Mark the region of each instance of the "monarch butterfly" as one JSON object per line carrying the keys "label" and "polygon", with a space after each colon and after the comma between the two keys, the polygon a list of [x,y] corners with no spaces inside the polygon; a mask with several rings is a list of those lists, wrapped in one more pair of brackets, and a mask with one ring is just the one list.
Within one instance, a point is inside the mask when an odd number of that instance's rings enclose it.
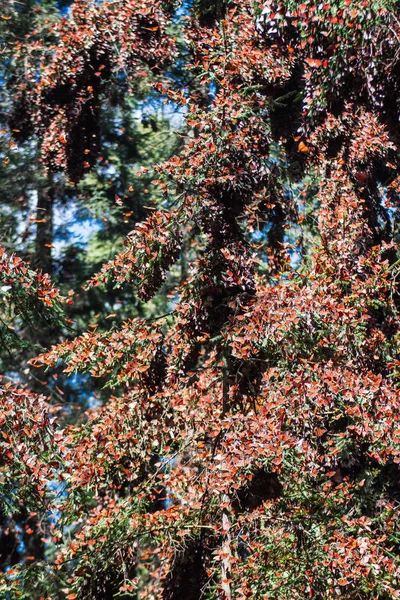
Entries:
{"label": "monarch butterfly", "polygon": [[309,151],[309,147],[302,141],[300,141],[298,145],[298,149],[300,152],[307,153]]}

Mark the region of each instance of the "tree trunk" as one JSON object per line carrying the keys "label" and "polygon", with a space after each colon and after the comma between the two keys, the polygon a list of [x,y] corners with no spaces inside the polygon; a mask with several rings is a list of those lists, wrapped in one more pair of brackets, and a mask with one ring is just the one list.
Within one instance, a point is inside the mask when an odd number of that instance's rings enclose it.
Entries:
{"label": "tree trunk", "polygon": [[48,179],[48,184],[45,188],[38,191],[36,222],[37,227],[36,232],[34,266],[42,271],[51,275],[52,271],[52,252],[53,230],[53,206],[55,198],[55,189],[53,177],[50,173]]}

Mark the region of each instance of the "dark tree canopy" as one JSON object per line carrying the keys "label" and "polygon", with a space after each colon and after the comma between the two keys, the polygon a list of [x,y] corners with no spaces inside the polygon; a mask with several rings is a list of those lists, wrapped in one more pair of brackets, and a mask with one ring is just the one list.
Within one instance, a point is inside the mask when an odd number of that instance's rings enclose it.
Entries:
{"label": "dark tree canopy", "polygon": [[[14,383],[0,382],[0,408],[4,413],[0,487],[5,514],[27,509],[41,521],[51,552],[17,561],[1,578],[0,593],[6,598],[107,600],[113,598],[176,600],[307,599],[389,600],[400,597],[400,421],[399,172],[400,5],[396,0],[266,1],[253,0],[179,3],[148,0],[119,0],[112,2],[74,2],[63,18],[50,21],[45,32],[34,31],[13,46],[14,57],[25,65],[8,118],[16,144],[33,137],[39,141],[43,168],[57,178],[63,172],[73,189],[84,188],[94,172],[99,174],[107,146],[103,125],[110,113],[130,115],[132,97],[159,107],[166,103],[185,115],[172,156],[151,165],[138,165],[137,180],[148,180],[149,207],[110,260],[88,277],[84,294],[123,294],[124,302],[141,308],[107,326],[111,304],[100,305],[101,324],[88,322],[86,332],[63,331],[50,347],[29,361],[37,373],[77,374],[83,385],[101,387],[100,400],[72,422],[63,421],[47,387],[48,399]],[[42,306],[36,318],[47,319],[62,306],[49,278],[13,258],[0,257],[0,275],[7,289],[7,305]],[[124,137],[121,165],[130,145]]]}

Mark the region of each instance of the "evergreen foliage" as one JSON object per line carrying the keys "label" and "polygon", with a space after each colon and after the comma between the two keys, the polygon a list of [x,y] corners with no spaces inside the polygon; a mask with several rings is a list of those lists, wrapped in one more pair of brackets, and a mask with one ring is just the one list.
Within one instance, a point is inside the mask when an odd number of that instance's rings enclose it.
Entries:
{"label": "evergreen foliage", "polygon": [[[24,117],[24,135],[38,137],[45,169],[65,175],[92,202],[115,195],[129,206],[129,188],[137,186],[151,199],[130,232],[113,218],[101,233],[110,245],[122,232],[127,235],[122,247],[94,273],[88,268],[85,306],[98,306],[97,321],[75,335],[63,336],[29,362],[40,373],[79,378],[81,399],[98,384],[97,403],[69,422],[51,402],[11,383],[0,383],[1,420],[4,425],[0,479],[3,513],[18,523],[17,512],[25,510],[23,543],[29,547],[29,517],[45,536],[41,553],[16,555],[16,531],[3,537],[14,549],[3,554],[0,593],[5,599],[88,600],[122,598],[177,600],[268,598],[272,600],[334,599],[387,600],[400,597],[399,465],[400,461],[399,343],[400,339],[398,225],[399,193],[400,26],[398,1],[334,0],[324,3],[285,0],[176,3],[150,0],[119,0],[100,3],[76,1],[62,20],[50,25],[45,45],[35,31],[14,48],[26,70],[13,107]],[[133,100],[176,105],[186,117],[181,141],[169,140],[167,152],[149,151],[132,175],[140,150],[130,134]],[[53,307],[58,295],[47,277],[3,253],[0,274],[13,295],[1,305]],[[125,314],[108,327],[112,299],[123,301]],[[155,136],[158,126],[154,114],[144,119]],[[121,118],[124,138],[107,125]],[[115,170],[104,169],[114,155]]]}

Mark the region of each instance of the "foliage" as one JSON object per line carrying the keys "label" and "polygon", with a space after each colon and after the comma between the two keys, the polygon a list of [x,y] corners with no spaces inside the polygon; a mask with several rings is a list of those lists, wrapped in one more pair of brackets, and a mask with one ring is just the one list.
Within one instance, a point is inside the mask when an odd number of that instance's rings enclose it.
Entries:
{"label": "foliage", "polygon": [[26,326],[34,329],[40,322],[42,326],[53,323],[60,323],[64,322],[61,306],[63,299],[60,295],[58,289],[54,287],[48,275],[30,269],[29,265],[20,258],[14,255],[8,255],[0,245],[0,286],[1,291],[0,304],[0,340],[10,351],[13,346],[24,345],[24,338],[17,334]]}
{"label": "foliage", "polygon": [[[38,81],[26,83],[30,101],[23,105],[43,140],[43,158],[51,166],[66,169],[75,182],[92,166],[97,155],[98,98],[135,85],[143,70],[152,72],[152,90],[187,109],[185,143],[174,157],[157,165],[153,185],[163,199],[162,210],[155,211],[127,237],[125,247],[88,282],[90,290],[105,283],[133,287],[144,301],[154,296],[185,250],[190,257],[175,288],[168,314],[127,320],[107,331],[92,330],[56,345],[30,362],[53,370],[63,361],[66,371],[97,376],[111,392],[101,406],[89,410],[84,421],[50,432],[25,409],[16,421],[32,420],[32,435],[48,434],[48,456],[35,452],[42,487],[58,480],[61,491],[52,506],[59,511],[52,541],[59,545],[52,558],[5,574],[1,584],[5,598],[31,597],[33,577],[41,582],[35,593],[49,599],[159,598],[166,600],[212,598],[331,599],[335,598],[388,600],[400,596],[399,466],[400,462],[399,346],[400,336],[396,218],[399,202],[399,26],[396,3],[337,0],[326,2],[220,2],[213,12],[208,2],[198,2],[182,17],[189,61],[182,70],[193,75],[193,88],[165,75],[176,55],[167,2],[74,3],[71,13],[54,32],[59,45],[47,51]],[[38,53],[41,45],[29,40],[21,53]]]}

